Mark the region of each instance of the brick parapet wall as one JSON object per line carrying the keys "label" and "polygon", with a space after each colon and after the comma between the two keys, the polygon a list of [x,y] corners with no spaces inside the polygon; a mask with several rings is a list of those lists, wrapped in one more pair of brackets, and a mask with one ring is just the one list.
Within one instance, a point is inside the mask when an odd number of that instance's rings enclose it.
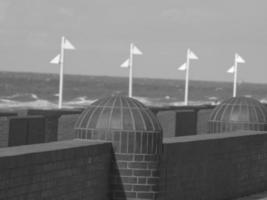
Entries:
{"label": "brick parapet wall", "polygon": [[185,200],[194,199],[216,200],[231,199],[266,190],[267,184],[267,134],[256,132],[241,132],[233,134],[229,133],[221,134],[189,136],[185,137],[169,138],[164,140],[164,152],[161,163],[161,195],[160,199],[165,200],[172,200],[181,199]]}
{"label": "brick parapet wall", "polygon": [[0,117],[0,147],[6,147],[8,146],[9,130],[9,121],[8,117]]}
{"label": "brick parapet wall", "polygon": [[197,116],[197,134],[207,134],[208,132],[208,120],[211,113],[213,109],[211,108],[209,109],[202,109],[198,111]]}
{"label": "brick parapet wall", "polygon": [[75,133],[74,126],[80,114],[74,114],[76,113],[72,114],[62,115],[58,120],[58,141],[74,139],[75,137]]}
{"label": "brick parapet wall", "polygon": [[99,139],[112,142],[114,153],[112,161],[111,186],[112,195],[113,200],[126,200],[139,199],[137,200],[146,199],[153,200],[158,197],[159,189],[159,172],[160,158],[162,151],[162,132],[145,132],[123,131],[91,130],[76,130],[76,137],[88,139]]}
{"label": "brick parapet wall", "polygon": [[30,200],[43,199],[81,199],[108,200],[110,192],[109,189],[109,178],[111,155],[111,144],[108,143],[77,140],[71,141],[57,142],[35,145],[28,145],[17,147],[4,148],[0,149],[0,199],[7,199],[11,200],[24,199]]}
{"label": "brick parapet wall", "polygon": [[158,195],[159,191],[159,156],[144,154],[134,154],[136,155],[128,154],[115,154],[115,159],[113,159],[112,166],[113,171],[111,185],[113,193],[113,199],[156,199]]}
{"label": "brick parapet wall", "polygon": [[15,146],[31,144],[44,143],[45,141],[45,125],[44,120],[45,120],[43,116],[39,116],[35,115],[36,116],[27,116],[23,117],[19,116],[14,117],[10,117],[8,122],[9,126],[8,142],[8,146]]}
{"label": "brick parapet wall", "polygon": [[17,115],[17,113],[12,113],[8,112],[6,113],[0,113],[0,148],[2,147],[6,147],[8,146],[9,130],[9,118]]}
{"label": "brick parapet wall", "polygon": [[73,139],[74,137],[74,125],[78,116],[82,111],[82,109],[75,110],[73,109],[55,109],[47,110],[35,109],[31,109],[27,111],[28,116],[29,115],[41,115],[45,117],[45,136],[46,136],[45,140],[46,142],[57,141]]}
{"label": "brick parapet wall", "polygon": [[45,120],[45,142],[48,142],[57,141],[58,125],[58,119],[60,116],[60,111],[58,110],[45,110],[31,109],[27,111],[27,115],[39,115],[44,116]]}
{"label": "brick parapet wall", "polygon": [[185,107],[177,108],[178,107],[170,108],[163,108],[160,110],[155,111],[163,129],[163,134],[164,138],[171,137],[179,136],[190,135],[204,134],[208,132],[208,122],[209,116],[213,108],[212,106],[187,106],[189,107]]}

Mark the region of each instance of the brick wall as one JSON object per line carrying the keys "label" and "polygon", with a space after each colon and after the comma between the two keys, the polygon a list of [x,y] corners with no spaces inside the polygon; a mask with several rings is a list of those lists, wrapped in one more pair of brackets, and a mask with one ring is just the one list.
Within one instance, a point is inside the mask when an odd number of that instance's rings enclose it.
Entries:
{"label": "brick wall", "polygon": [[162,127],[163,131],[163,137],[175,137],[176,118],[176,114],[175,111],[159,111],[157,115],[158,118]]}
{"label": "brick wall", "polygon": [[27,111],[27,113],[29,116],[32,115],[39,115],[44,116],[45,122],[45,142],[57,141],[58,125],[58,119],[60,116],[60,110],[45,110],[31,109]]}
{"label": "brick wall", "polygon": [[31,109],[27,111],[28,115],[41,115],[45,117],[45,127],[46,137],[45,141],[48,142],[53,141],[57,141],[73,139],[74,137],[74,125],[79,115],[82,111],[82,109],[76,109],[78,110],[70,109],[55,109],[47,110],[35,109]]}
{"label": "brick wall", "polygon": [[161,163],[161,200],[174,200],[178,199],[189,200],[202,200],[216,200],[231,199],[266,190],[267,186],[267,134],[256,132],[240,132],[234,134],[228,133],[224,134],[202,135],[191,136],[171,138],[164,139],[164,152]]}
{"label": "brick wall", "polygon": [[0,147],[7,147],[8,145],[9,129],[9,117],[15,116],[18,114],[16,113],[12,113],[6,112],[8,113],[0,113]]}
{"label": "brick wall", "polygon": [[[160,156],[162,153],[162,135],[161,131],[151,132],[116,131],[115,131],[109,131],[108,130],[106,140],[112,142],[114,152],[112,161],[111,176],[111,189],[112,193],[111,196],[113,200],[132,200],[136,199],[153,200],[157,199],[159,191],[159,168]],[[76,130],[76,137],[88,139],[102,139],[99,137],[104,135],[106,130],[86,130]]]}
{"label": "brick wall", "polygon": [[211,113],[213,109],[211,108],[207,109],[202,109],[198,111],[197,116],[197,134],[207,134],[208,132],[208,120]]}
{"label": "brick wall", "polygon": [[83,200],[87,199],[102,200],[109,200],[109,181],[108,181],[111,153],[111,144],[102,142],[98,142],[78,140],[71,140],[73,141],[56,142],[34,145],[28,145],[16,147],[4,148],[0,149],[0,199],[7,199],[11,200],[24,199],[30,200],[45,199],[59,199],[70,200],[78,199]]}
{"label": "brick wall", "polygon": [[59,118],[58,123],[58,139],[59,141],[63,140],[67,140],[75,138],[75,135],[74,126],[80,114],[80,111],[79,113],[75,113],[63,115]]}
{"label": "brick wall", "polygon": [[8,145],[9,129],[9,121],[8,117],[0,117],[0,147],[7,147]]}
{"label": "brick wall", "polygon": [[194,109],[191,110],[187,109],[185,110],[177,110],[176,113],[176,119],[175,124],[176,122],[175,131],[175,136],[195,135],[197,134],[197,111]]}
{"label": "brick wall", "polygon": [[163,129],[163,135],[165,138],[168,137],[191,135],[202,134],[207,133],[209,115],[213,108],[213,106],[189,106],[185,107],[175,107],[159,108],[159,110],[155,109],[157,108],[152,108],[157,114],[157,116],[160,122]]}
{"label": "brick wall", "polygon": [[46,141],[45,130],[45,120],[43,116],[27,116],[25,117],[10,117],[9,120],[9,125],[8,142],[8,146],[14,146],[30,144],[43,143]]}
{"label": "brick wall", "polygon": [[160,156],[162,149],[162,138],[161,133],[147,133],[143,132],[137,133],[131,132],[127,133],[123,131],[121,134],[117,133],[118,139],[112,143],[115,151],[114,158],[112,164],[112,168],[111,185],[113,193],[112,195],[114,200],[120,200],[143,199],[152,200],[157,199],[159,190],[159,166]]}

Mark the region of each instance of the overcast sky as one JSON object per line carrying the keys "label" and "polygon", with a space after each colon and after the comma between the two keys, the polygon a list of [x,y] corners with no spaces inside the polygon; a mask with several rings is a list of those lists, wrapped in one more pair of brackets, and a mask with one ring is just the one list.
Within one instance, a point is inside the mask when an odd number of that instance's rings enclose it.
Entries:
{"label": "overcast sky", "polygon": [[208,80],[231,81],[233,76],[225,71],[233,65],[234,53],[237,52],[246,60],[246,64],[239,64],[239,80],[254,82],[267,82],[267,0],[261,0],[118,0],[0,0],[0,70],[42,72],[55,73],[59,70],[58,66],[49,64],[50,60],[59,53],[60,38],[63,34],[70,40],[77,49],[76,51],[66,51],[65,72],[71,74],[103,75],[114,76],[128,76],[128,71],[119,67],[122,62],[128,58],[129,52],[129,43],[134,42],[145,55],[134,57],[134,75],[140,77],[184,79],[184,72],[177,71],[177,67],[184,63],[186,58],[186,49],[191,48],[198,56],[200,60],[191,62],[191,79]]}

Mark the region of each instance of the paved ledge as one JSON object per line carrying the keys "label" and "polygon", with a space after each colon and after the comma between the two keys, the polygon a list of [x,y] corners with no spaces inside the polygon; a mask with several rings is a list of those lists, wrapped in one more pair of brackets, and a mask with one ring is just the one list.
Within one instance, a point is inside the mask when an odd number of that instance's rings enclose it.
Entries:
{"label": "paved ledge", "polygon": [[233,200],[267,200],[267,191],[262,193],[252,195],[250,196],[240,198],[236,199]]}
{"label": "paved ledge", "polygon": [[39,115],[50,116],[56,116],[54,115],[60,116],[65,115],[78,114],[82,114],[80,113],[84,110],[82,109],[28,109],[27,111],[28,115],[37,115],[35,114]]}
{"label": "paved ledge", "polygon": [[99,145],[103,144],[107,144],[109,142],[105,142],[96,140],[89,140],[76,139],[72,140],[69,140],[56,142],[44,143],[40,144],[26,145],[18,146],[14,147],[0,148],[0,158],[27,154],[42,152],[46,152],[58,150],[73,148],[77,148],[81,147]]}
{"label": "paved ledge", "polygon": [[246,136],[251,136],[267,134],[267,132],[255,131],[239,131],[235,132],[223,133],[211,134],[204,134],[188,136],[172,137],[163,139],[163,143],[167,143],[165,144],[172,143],[179,143],[190,142],[206,140],[214,140],[221,139],[234,138]]}

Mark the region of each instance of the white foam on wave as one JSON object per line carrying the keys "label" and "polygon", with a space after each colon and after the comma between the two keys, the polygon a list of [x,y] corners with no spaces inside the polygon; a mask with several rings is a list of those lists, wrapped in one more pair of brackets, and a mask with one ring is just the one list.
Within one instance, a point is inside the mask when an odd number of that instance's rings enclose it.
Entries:
{"label": "white foam on wave", "polygon": [[17,93],[12,95],[1,97],[4,99],[13,99],[11,100],[16,99],[28,99],[26,100],[32,99],[36,100],[39,99],[37,95],[33,93]]}
{"label": "white foam on wave", "polygon": [[219,98],[215,96],[211,96],[207,98],[212,101],[217,101]]}
{"label": "white foam on wave", "polygon": [[177,100],[176,102],[172,102],[168,105],[173,106],[184,106],[185,105],[184,102],[179,102],[181,101],[178,102]]}
{"label": "white foam on wave", "polygon": [[32,93],[31,96],[33,99],[38,99],[38,96],[37,95]]}
{"label": "white foam on wave", "polygon": [[[56,108],[58,107],[58,103],[57,101],[53,102],[48,100],[42,99],[38,99],[38,97],[33,95],[32,93],[34,100],[22,101],[18,100],[14,97],[17,97],[20,95],[15,95],[9,96],[15,98],[15,99],[10,99],[4,98],[0,99],[0,108],[38,108],[51,109]],[[63,108],[71,108],[87,106],[91,104],[98,99],[87,99],[87,97],[83,96],[85,97],[79,97],[74,99],[70,101],[64,101],[63,104]]]}
{"label": "white foam on wave", "polygon": [[64,102],[64,105],[71,106],[75,106],[73,107],[78,106],[82,106],[80,105],[84,106],[89,105],[96,101],[98,99],[92,99],[94,100],[90,99],[86,99],[88,98],[85,96],[81,96],[83,97],[78,97],[73,100],[66,102]]}
{"label": "white foam on wave", "polygon": [[[49,109],[54,109],[58,107],[58,103],[57,101],[53,102],[49,101],[50,100],[39,99],[28,101],[21,101],[6,99],[0,99],[0,108],[28,108]],[[185,102],[181,101],[178,101],[174,98],[168,98],[166,99],[165,97],[161,98],[151,98],[136,96],[138,97],[134,97],[134,98],[142,103],[147,106],[159,107],[170,106],[183,106]],[[81,96],[69,101],[64,101],[63,104],[63,108],[71,108],[84,107],[88,106],[97,100],[98,99],[89,99],[85,96]],[[215,105],[214,102],[216,101],[207,100],[209,101],[191,101],[190,100],[189,105],[196,105],[211,104]],[[267,102],[267,98],[266,101],[264,102]]]}
{"label": "white foam on wave", "polygon": [[[189,100],[188,105],[194,106],[207,105],[217,105],[221,102],[217,101],[190,101]],[[168,104],[171,106],[183,106],[186,104],[182,101],[175,101],[177,102],[172,102]]]}
{"label": "white foam on wave", "polygon": [[146,97],[142,97],[138,96],[139,97],[132,97],[134,98],[142,103],[147,106],[157,107],[172,106],[181,106],[185,104],[182,102],[178,102],[176,99],[169,96],[166,98],[167,97],[150,98]]}
{"label": "white foam on wave", "polygon": [[133,98],[148,106],[151,106],[149,105],[153,104],[153,102],[147,98],[146,97],[134,96]]}
{"label": "white foam on wave", "polygon": [[266,104],[267,104],[267,97],[262,99],[261,98],[260,102]]}
{"label": "white foam on wave", "polygon": [[51,102],[46,100],[37,100],[24,102],[14,101],[9,100],[1,99],[0,108],[56,108],[57,106],[57,104]]}

